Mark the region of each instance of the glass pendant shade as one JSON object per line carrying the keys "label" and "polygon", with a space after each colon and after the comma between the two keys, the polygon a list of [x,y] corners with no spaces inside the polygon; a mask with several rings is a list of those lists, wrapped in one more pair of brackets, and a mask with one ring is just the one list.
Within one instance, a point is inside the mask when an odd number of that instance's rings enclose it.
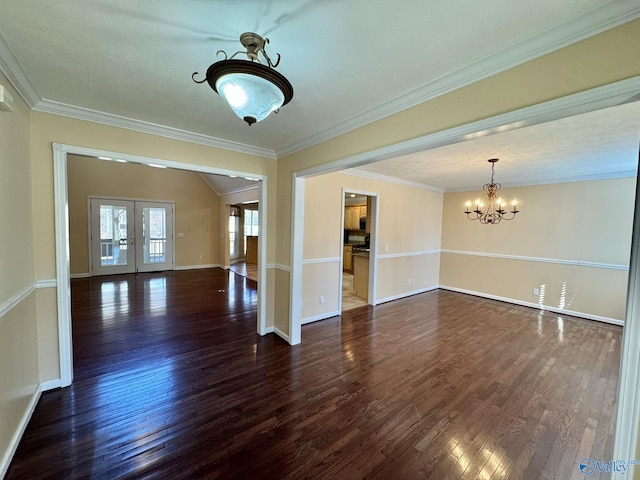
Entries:
{"label": "glass pendant shade", "polygon": [[215,83],[216,90],[230,106],[237,116],[250,124],[263,120],[272,112],[281,107],[286,99],[280,88],[264,78],[244,73],[230,73],[219,77]]}
{"label": "glass pendant shade", "polygon": [[[226,52],[219,50],[217,54],[223,53],[226,59],[213,63],[208,67],[205,78],[201,80],[196,79],[197,72],[192,73],[192,80],[199,84],[205,82],[226,101],[238,117],[244,120],[249,125],[263,120],[272,112],[289,103],[293,97],[293,88],[290,82],[281,74],[275,70],[280,61],[280,54],[274,64],[264,49],[269,40],[253,32],[245,32],[240,37],[240,41],[245,48],[247,52],[237,51],[231,58],[227,58]],[[247,60],[233,59],[237,54],[246,54]],[[261,54],[266,64],[262,64],[258,58]]]}

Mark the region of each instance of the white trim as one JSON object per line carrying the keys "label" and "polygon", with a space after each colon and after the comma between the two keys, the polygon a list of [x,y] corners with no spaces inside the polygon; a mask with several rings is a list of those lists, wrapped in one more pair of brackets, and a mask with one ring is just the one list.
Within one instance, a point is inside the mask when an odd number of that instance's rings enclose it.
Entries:
{"label": "white trim", "polygon": [[[224,175],[250,176],[262,181],[262,199],[267,203],[266,175],[249,172],[236,171],[203,165],[185,163],[136,155],[57,143],[53,143],[55,238],[58,321],[58,343],[60,363],[60,375],[61,387],[69,386],[73,378],[73,367],[71,323],[69,229],[68,216],[67,161],[67,153],[92,157],[104,156],[126,160],[131,163],[146,164],[152,163],[158,165],[201,173],[208,173]],[[266,322],[266,309],[259,306],[257,316],[258,328]],[[260,298],[266,299],[266,281],[262,286],[258,285],[258,294]],[[264,272],[265,267],[260,265],[266,263],[266,254],[259,258],[259,268]],[[266,208],[262,219],[266,225]],[[262,306],[267,302],[262,301]]]}
{"label": "white trim", "polygon": [[87,272],[88,273],[80,273],[70,274],[70,278],[72,279],[85,278],[89,278],[92,276],[91,274]]}
{"label": "white trim", "polygon": [[304,222],[305,218],[304,213],[305,183],[305,179],[295,175],[292,176],[292,200],[291,223],[291,263],[290,286],[289,325],[290,345],[298,345],[301,341],[301,327],[303,296],[302,282],[303,274],[303,254]]}
{"label": "white trim", "polygon": [[273,332],[271,332],[276,334],[284,340],[291,345],[292,344],[290,339],[289,335],[288,335],[278,328],[274,326],[273,328]]}
{"label": "white trim", "polygon": [[291,271],[291,267],[286,265],[280,264],[269,264],[269,267],[267,268],[275,269],[283,271],[290,273]]}
{"label": "white trim", "polygon": [[[565,177],[558,177],[550,179],[532,179],[522,182],[502,183],[502,188],[508,188],[556,184],[606,180],[636,177],[637,172],[630,170],[631,171],[610,172],[588,175]],[[430,185],[371,172],[357,168],[350,169],[341,171],[342,174],[357,176],[383,182],[398,184],[402,186],[441,193],[448,193],[476,191],[478,187],[449,188],[447,189]]]}
{"label": "white trim", "polygon": [[231,195],[245,192],[254,190],[260,187],[258,186],[260,185],[254,185],[250,186],[239,188],[218,195],[221,197],[228,195]]}
{"label": "white trim", "polygon": [[57,291],[58,341],[60,371],[61,387],[71,386],[73,379],[73,348],[71,324],[70,256],[69,239],[68,189],[67,184],[67,147],[60,144],[53,144],[54,190],[55,251]]}
{"label": "white trim", "polygon": [[267,280],[267,272],[266,259],[268,256],[267,244],[268,232],[268,223],[267,219],[268,205],[268,176],[260,176],[261,180],[258,193],[259,201],[258,220],[259,224],[258,247],[258,258],[263,260],[258,260],[258,289],[257,308],[258,312],[257,333],[262,336],[267,335],[267,309],[268,299],[266,290]]}
{"label": "white trim", "polygon": [[[529,61],[637,18],[640,14],[636,0],[621,0],[593,10],[574,20],[553,26],[547,30],[485,56],[462,68],[444,75],[378,106],[340,122],[325,130],[276,152],[278,159],[326,141],[363,126],[448,93]],[[610,9],[616,9],[615,19],[610,19]]]}
{"label": "white trim", "polygon": [[640,88],[640,75],[631,78],[545,102],[430,134],[410,140],[307,168],[295,173],[298,176],[302,177],[318,175],[352,168],[387,159],[462,142],[475,138],[481,137],[560,119],[625,103],[635,96]]}
{"label": "white trim", "polygon": [[346,208],[346,198],[347,190],[343,185],[341,192],[340,207],[340,217],[341,235],[338,271],[339,271],[338,280],[338,290],[340,293],[338,296],[338,311],[342,312],[343,306],[343,295],[344,261],[344,231]]}
{"label": "white trim", "polygon": [[351,175],[376,181],[381,181],[387,183],[398,184],[402,186],[435,192],[438,193],[444,193],[446,189],[430,185],[389,176],[363,170],[356,168],[353,168],[339,172],[347,175]]}
{"label": "white trim", "polygon": [[49,279],[45,280],[38,280],[36,283],[36,287],[37,289],[46,288],[56,288],[57,286],[57,280],[55,279]]}
{"label": "white trim", "polygon": [[407,252],[391,253],[379,254],[377,258],[381,259],[397,258],[406,257],[420,256],[427,255],[439,254],[443,251],[438,249],[434,250],[419,251],[411,252]]}
{"label": "white trim", "polygon": [[256,156],[269,159],[276,159],[275,152],[270,149],[248,145],[219,138],[140,120],[89,109],[46,99],[41,99],[34,105],[33,110],[101,124],[123,128],[134,131],[183,141]]}
{"label": "white trim", "polygon": [[624,326],[624,321],[617,319],[590,314],[582,312],[563,309],[546,305],[541,305],[538,303],[527,302],[507,297],[503,297],[490,294],[443,285],[438,286],[441,289],[475,296],[504,302],[532,308],[544,311],[548,311],[552,312],[601,322],[620,326]]}
{"label": "white trim", "polygon": [[265,334],[275,333],[275,327],[271,326],[269,327],[265,327]]}
{"label": "white trim", "polygon": [[83,156],[94,157],[103,156],[121,160],[125,160],[129,163],[145,165],[153,164],[181,170],[185,170],[200,173],[208,173],[227,176],[234,175],[240,177],[250,176],[249,177],[261,179],[263,175],[248,171],[234,170],[209,166],[205,165],[183,163],[178,161],[113,151],[101,150],[93,148],[73,145],[54,143],[52,148],[63,152]]}
{"label": "white trim", "polygon": [[35,283],[25,287],[10,298],[2,304],[0,306],[0,318],[4,317],[8,313],[17,306],[30,295],[34,292],[36,288],[36,284]]}
{"label": "white trim", "polygon": [[625,265],[591,262],[576,260],[558,259],[538,257],[533,257],[514,255],[480,252],[461,251],[455,250],[442,249],[440,253],[445,253],[459,255],[476,256],[521,261],[545,263],[566,265],[587,267],[628,271],[630,266]]}
{"label": "white trim", "polygon": [[4,453],[4,454],[0,460],[0,479],[5,477],[16,451],[36,407],[41,395],[41,387],[37,386],[18,424],[18,428],[14,432]]}
{"label": "white trim", "polygon": [[405,292],[395,295],[383,298],[378,300],[377,303],[378,304],[384,303],[401,299],[419,294],[424,293],[435,290],[441,287],[437,285],[431,286],[407,292]]}
{"label": "white trim", "polygon": [[0,36],[0,69],[27,104],[34,110],[128,129],[141,132],[253,155],[271,159],[280,158],[302,150],[450,92],[569,45],[630,21],[640,16],[636,0],[617,0],[590,11],[577,18],[561,24],[556,24],[544,31],[483,57],[462,68],[444,75],[369,110],[337,123],[327,129],[277,151],[230,141],[210,136],[76,106],[41,98],[36,91],[6,41]]}
{"label": "white trim", "polygon": [[15,89],[29,107],[32,108],[41,99],[26,74],[1,33],[0,34],[0,72],[4,74],[7,78],[9,82]]}
{"label": "white trim", "polygon": [[341,259],[340,257],[329,257],[325,258],[303,259],[303,265],[312,264],[333,263],[338,263],[342,260]]}
{"label": "white trim", "polygon": [[220,264],[204,264],[200,265],[194,265],[178,266],[174,267],[174,270],[178,271],[191,270],[206,269],[215,268],[220,268],[227,269],[230,267],[225,267]]}
{"label": "white trim", "polygon": [[[638,432],[640,421],[640,276],[640,190],[636,189],[636,193],[628,285],[626,314],[621,347],[621,366],[619,374],[616,424],[612,459],[637,459],[638,437]],[[620,480],[626,478],[638,478],[638,472],[631,468],[629,477],[616,472],[612,474],[612,479]]]}
{"label": "white trim", "polygon": [[341,311],[340,310],[336,310],[331,312],[319,314],[314,316],[303,318],[301,321],[301,325],[307,324],[326,319],[341,315]]}
{"label": "white trim", "polygon": [[[568,183],[609,180],[616,179],[636,177],[637,172],[633,171],[619,171],[617,172],[607,172],[596,174],[578,176],[560,177],[541,179],[532,178],[526,181],[518,182],[501,183],[501,188],[508,188],[550,185]],[[445,193],[469,192],[478,190],[478,186],[465,188],[455,188],[447,189]]]}
{"label": "white trim", "polygon": [[32,396],[14,433],[5,452],[0,461],[0,479],[5,476],[21,440],[38,403],[42,393],[48,391],[61,387],[61,379],[55,379],[48,381],[42,382],[36,389]]}
{"label": "white trim", "polygon": [[46,381],[41,383],[40,388],[41,392],[44,392],[60,388],[62,387],[60,379],[54,379],[52,380]]}

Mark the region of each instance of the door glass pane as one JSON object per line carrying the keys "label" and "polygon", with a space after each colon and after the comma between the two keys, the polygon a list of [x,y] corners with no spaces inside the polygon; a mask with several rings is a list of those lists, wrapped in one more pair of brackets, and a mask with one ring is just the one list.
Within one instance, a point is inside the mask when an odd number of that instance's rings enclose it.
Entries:
{"label": "door glass pane", "polygon": [[246,236],[258,236],[259,225],[258,224],[258,210],[244,210],[244,244],[243,251],[246,256],[247,242]]}
{"label": "door glass pane", "polygon": [[144,264],[157,263],[162,263],[166,262],[166,208],[149,207],[145,207],[143,211],[144,258]]}
{"label": "door glass pane", "polygon": [[234,259],[238,257],[238,247],[237,236],[239,228],[239,216],[230,216],[229,219],[228,229],[229,231],[229,243],[230,259]]}
{"label": "door glass pane", "polygon": [[127,215],[126,206],[100,205],[100,256],[101,266],[114,265],[127,265]]}

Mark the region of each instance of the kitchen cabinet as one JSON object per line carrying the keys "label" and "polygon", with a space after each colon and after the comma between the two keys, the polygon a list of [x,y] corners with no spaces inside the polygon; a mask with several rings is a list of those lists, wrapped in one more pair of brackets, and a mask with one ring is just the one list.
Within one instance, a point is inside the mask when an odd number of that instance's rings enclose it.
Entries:
{"label": "kitchen cabinet", "polygon": [[361,206],[349,206],[345,207],[344,228],[348,230],[360,230],[360,218],[367,216],[367,208],[365,204]]}
{"label": "kitchen cabinet", "polygon": [[258,264],[258,236],[247,236],[246,239],[247,244],[246,245],[246,264]]}
{"label": "kitchen cabinet", "polygon": [[369,268],[369,253],[358,253],[353,255],[353,282],[355,294],[358,297],[368,301]]}
{"label": "kitchen cabinet", "polygon": [[344,245],[343,248],[343,271],[347,273],[352,273],[353,266],[352,265],[352,246],[350,245]]}

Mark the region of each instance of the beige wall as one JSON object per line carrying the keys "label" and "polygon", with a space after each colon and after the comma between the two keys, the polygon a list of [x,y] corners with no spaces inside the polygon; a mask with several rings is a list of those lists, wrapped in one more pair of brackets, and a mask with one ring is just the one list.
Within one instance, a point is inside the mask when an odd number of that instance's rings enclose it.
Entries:
{"label": "beige wall", "polygon": [[[275,290],[285,296],[290,286],[290,275],[286,267],[290,266],[291,251],[292,175],[296,172],[344,159],[354,155],[472,122],[632,77],[640,74],[640,20],[636,20],[541,57],[357,129],[340,136],[278,160],[278,185],[277,194],[278,224],[278,242],[276,250],[276,263],[283,266]],[[278,318],[279,323],[288,324],[288,319]]]}
{"label": "beige wall", "polygon": [[[336,312],[339,306],[342,249],[343,241],[342,206],[343,189],[377,195],[378,209],[378,228],[377,237],[372,233],[372,240],[377,245],[378,269],[375,301],[383,301],[438,286],[442,211],[442,193],[341,173],[331,173],[305,179],[305,210],[303,259],[303,319],[320,318]],[[320,304],[319,297],[324,296],[325,304]]]}
{"label": "beige wall", "polygon": [[30,111],[10,85],[6,78],[0,74],[0,82],[10,93],[14,99],[13,112],[0,112],[0,190],[2,197],[0,204],[0,243],[2,250],[0,257],[0,478],[7,465],[11,451],[15,446],[14,437],[31,403],[35,398],[39,384],[37,314],[33,256],[33,228],[31,208],[30,127]]}
{"label": "beige wall", "polygon": [[175,267],[197,267],[203,265],[218,265],[222,263],[219,253],[220,232],[219,227],[219,198],[198,173],[183,170],[154,168],[142,165],[118,163],[80,156],[69,155],[67,175],[68,181],[69,216],[71,262],[70,266],[71,274],[90,273],[88,239],[88,214],[87,209],[89,196],[100,196],[147,200],[158,200],[175,202],[175,233],[183,233],[185,237],[175,238]]}
{"label": "beige wall", "polygon": [[[442,255],[440,285],[596,316],[623,321],[625,312],[628,269],[630,251],[636,182],[635,178],[607,180],[501,189],[502,198],[519,200],[521,210],[516,219],[495,225],[482,225],[475,221],[469,221],[463,213],[465,202],[482,196],[482,192],[445,193],[443,219],[442,249],[453,251]],[[541,291],[537,297],[533,295],[533,287]]]}

